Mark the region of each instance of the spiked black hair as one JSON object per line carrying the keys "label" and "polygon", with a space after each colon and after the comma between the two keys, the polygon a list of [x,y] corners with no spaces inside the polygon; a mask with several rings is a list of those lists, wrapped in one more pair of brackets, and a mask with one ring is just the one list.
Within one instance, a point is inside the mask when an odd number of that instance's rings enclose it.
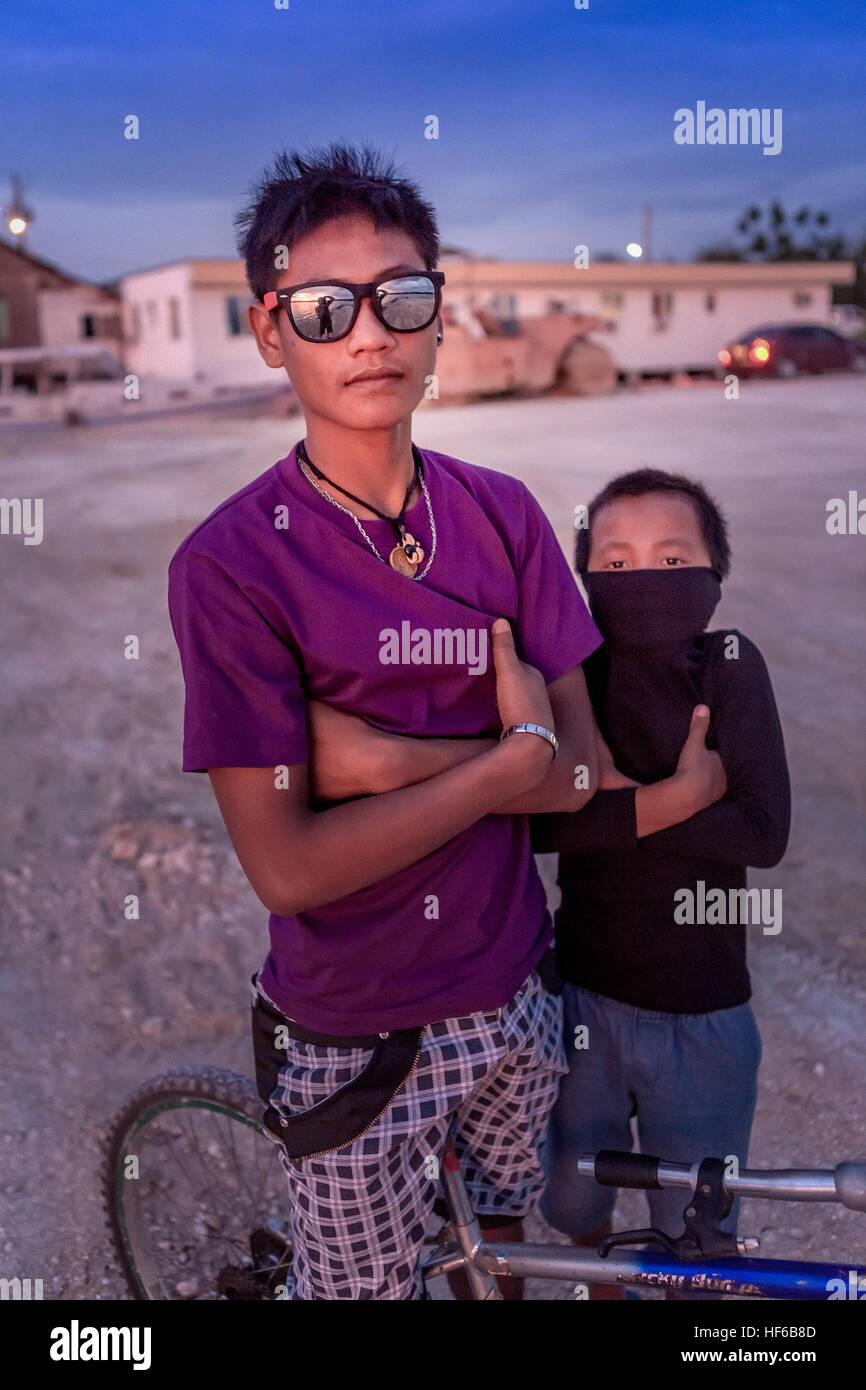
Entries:
{"label": "spiked black hair", "polygon": [[349,213],[368,213],[377,229],[387,226],[402,229],[415,243],[426,270],[436,269],[439,255],[439,235],[434,209],[422,196],[417,184],[400,176],[391,162],[370,146],[353,147],[335,143],[302,154],[296,151],[280,152],[253,189],[251,200],[233,219],[238,235],[238,250],[244,261],[251,294],[261,302],[267,289],[273,289],[278,246],[290,248],[299,239],[332,218]]}

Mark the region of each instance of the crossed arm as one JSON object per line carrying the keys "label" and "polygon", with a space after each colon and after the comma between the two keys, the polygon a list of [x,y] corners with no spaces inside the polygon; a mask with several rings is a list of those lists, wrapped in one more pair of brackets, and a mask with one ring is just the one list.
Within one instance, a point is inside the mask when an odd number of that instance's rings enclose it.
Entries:
{"label": "crossed arm", "polygon": [[[648,847],[661,853],[684,854],[725,863],[767,868],[778,864],[787,846],[791,814],[791,792],[782,732],[768,671],[758,650],[742,638],[738,664],[719,662],[715,698],[718,753],[709,754],[694,744],[695,718],[674,777],[645,788],[610,771],[614,763],[606,747],[602,758],[599,792],[578,816],[545,814],[533,817],[531,834],[534,852],[562,851],[583,854],[630,847],[646,834]],[[721,779],[701,790],[701,766],[709,756],[723,769]],[[670,818],[660,806],[670,785],[674,800],[681,798],[682,813]],[[704,769],[713,777],[713,768],[707,763]]]}
{"label": "crossed arm", "polygon": [[[579,667],[546,687],[564,754],[552,760],[550,744],[528,734],[505,740],[419,740],[385,735],[355,717],[326,709],[331,736],[323,740],[311,718],[312,763],[291,766],[283,782],[270,767],[224,767],[207,769],[226,828],[245,875],[264,906],[280,917],[294,915],[357,892],[423,858],[489,813],[516,813],[537,806],[558,810],[581,805],[592,796],[596,785],[596,745],[583,676]],[[502,658],[519,690],[542,677],[515,660],[512,638],[494,633],[494,641],[507,649]],[[394,762],[398,748],[403,765],[411,767],[411,775],[395,778]],[[577,790],[571,768],[577,761],[588,773]],[[423,765],[405,756],[408,749],[424,744]],[[323,771],[330,760],[338,774],[329,782]],[[343,740],[334,739],[334,718],[341,720]],[[354,732],[352,746],[345,735],[347,727]]]}
{"label": "crossed arm", "polygon": [[[620,845],[676,825],[711,805],[726,792],[725,772],[718,754],[704,747],[710,712],[703,706],[695,714],[675,774],[645,787],[620,775],[595,721],[580,666],[546,686],[561,748],[546,777],[531,790],[494,808],[493,814],[534,814],[533,843],[536,852],[569,848],[572,841],[598,848],[608,848],[615,834]],[[313,793],[324,804],[329,801],[381,794],[426,780],[498,746],[495,738],[424,738],[385,733],[361,718],[311,700],[306,707],[312,746]]]}
{"label": "crossed arm", "polygon": [[[498,737],[432,738],[386,733],[361,718],[312,699],[307,705],[308,727],[312,746],[311,775],[312,795],[322,804],[361,796],[378,795],[418,783],[498,748]],[[560,749],[544,777],[532,790],[508,798],[494,810],[497,815],[579,810],[590,799],[597,786],[598,755],[594,720],[582,668],[577,666],[546,686]]]}

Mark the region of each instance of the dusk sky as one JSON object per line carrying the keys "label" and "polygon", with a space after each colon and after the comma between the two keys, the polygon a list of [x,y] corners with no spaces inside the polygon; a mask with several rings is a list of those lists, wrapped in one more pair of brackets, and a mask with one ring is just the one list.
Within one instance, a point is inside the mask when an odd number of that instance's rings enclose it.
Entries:
{"label": "dusk sky", "polygon": [[[437,208],[443,242],[501,258],[571,260],[575,244],[622,255],[626,243],[640,237],[642,205],[654,206],[654,258],[688,259],[708,244],[730,240],[742,208],[777,197],[792,211],[805,203],[829,211],[833,227],[861,240],[866,234],[866,101],[864,0],[590,0],[586,11],[565,0],[295,0],[283,11],[269,0],[76,0],[75,6],[32,0],[7,7],[0,20],[1,125],[0,201],[7,202],[12,171],[23,179],[25,200],[36,214],[26,248],[66,271],[99,281],[188,256],[236,256],[232,217],[276,150],[341,140],[374,142],[414,179]],[[674,143],[674,111],[703,101],[710,107],[782,108],[782,152],[765,156],[760,145],[681,146]],[[124,139],[124,119],[132,113],[140,120],[140,140]],[[425,139],[425,117],[439,118],[439,140]]]}

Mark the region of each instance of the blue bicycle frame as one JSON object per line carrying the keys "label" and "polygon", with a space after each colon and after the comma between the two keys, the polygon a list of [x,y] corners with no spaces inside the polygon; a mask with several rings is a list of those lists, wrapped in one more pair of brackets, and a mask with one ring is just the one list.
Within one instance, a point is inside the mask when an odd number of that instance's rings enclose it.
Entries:
{"label": "blue bicycle frame", "polygon": [[[745,1256],[684,1260],[669,1254],[643,1250],[633,1254],[611,1253],[605,1257],[564,1245],[494,1244],[485,1241],[462,1179],[454,1143],[449,1138],[443,1156],[442,1185],[453,1215],[448,1245],[434,1250],[421,1264],[426,1280],[462,1267],[476,1299],[501,1299],[495,1275],[536,1277],[582,1283],[652,1287],[680,1293],[707,1292],[749,1299],[820,1300],[866,1298],[866,1266],[758,1259]],[[866,1211],[866,1163],[846,1162],[831,1170],[746,1170],[724,1181],[725,1192],[793,1201],[838,1202],[852,1210]],[[693,1190],[699,1166],[668,1163],[625,1153],[616,1155],[619,1186],[679,1186]],[[596,1156],[579,1159],[579,1168],[583,1176],[596,1176]],[[756,1241],[740,1241],[741,1249],[756,1248]],[[648,1180],[647,1164],[653,1165],[653,1181]],[[633,1164],[633,1180],[628,1179],[628,1163]]]}

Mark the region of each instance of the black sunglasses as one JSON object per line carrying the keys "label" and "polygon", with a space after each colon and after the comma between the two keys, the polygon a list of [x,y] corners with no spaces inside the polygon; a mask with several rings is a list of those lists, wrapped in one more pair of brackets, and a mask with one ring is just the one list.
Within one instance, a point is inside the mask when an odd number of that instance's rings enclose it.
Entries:
{"label": "black sunglasses", "polygon": [[409,333],[424,329],[432,323],[440,309],[441,289],[445,282],[444,273],[439,271],[419,271],[389,276],[364,284],[319,280],[264,293],[264,306],[270,311],[284,304],[291,324],[297,335],[307,342],[334,342],[346,336],[355,325],[362,299],[369,297],[376,317],[391,331]]}

